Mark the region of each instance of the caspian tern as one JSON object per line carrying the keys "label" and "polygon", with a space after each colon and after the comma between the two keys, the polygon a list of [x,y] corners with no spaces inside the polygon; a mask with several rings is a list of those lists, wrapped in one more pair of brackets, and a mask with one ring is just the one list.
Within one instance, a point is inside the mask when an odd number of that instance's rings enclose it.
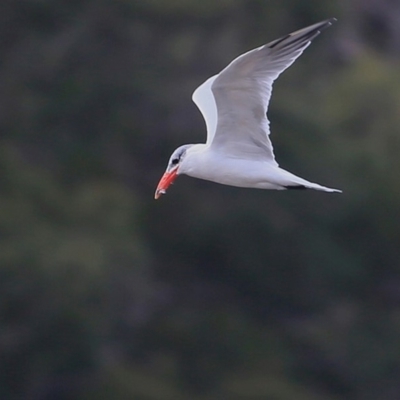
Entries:
{"label": "caspian tern", "polygon": [[273,149],[270,139],[269,121],[266,114],[271,96],[273,81],[298,58],[320,32],[337,20],[333,18],[315,24],[287,35],[239,56],[218,74],[211,77],[194,91],[192,98],[204,117],[207,130],[207,139],[205,144],[189,144],[181,146],[174,151],[169,160],[167,168],[158,185],[155,194],[155,199],[166,193],[167,188],[180,174],[228,185],[240,187],[281,190],[288,189],[313,189],[328,192],[341,192],[340,190],[328,188],[308,181],[280,168],[275,160]]}

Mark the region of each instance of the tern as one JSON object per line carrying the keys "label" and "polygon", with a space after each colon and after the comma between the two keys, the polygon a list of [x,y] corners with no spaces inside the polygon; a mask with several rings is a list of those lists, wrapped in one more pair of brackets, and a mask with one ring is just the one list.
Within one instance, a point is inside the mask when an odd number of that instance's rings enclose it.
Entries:
{"label": "tern", "polygon": [[156,189],[155,200],[160,197],[180,174],[237,187],[280,190],[291,189],[313,189],[328,192],[341,192],[341,191],[310,182],[279,167],[276,161],[269,136],[270,132],[267,110],[271,96],[273,81],[298,58],[320,32],[337,20],[332,18],[294,32],[239,56],[218,74],[208,79],[194,91],[192,99],[204,117],[207,130],[207,139],[205,144],[187,144],[179,147],[172,153],[165,171]]}

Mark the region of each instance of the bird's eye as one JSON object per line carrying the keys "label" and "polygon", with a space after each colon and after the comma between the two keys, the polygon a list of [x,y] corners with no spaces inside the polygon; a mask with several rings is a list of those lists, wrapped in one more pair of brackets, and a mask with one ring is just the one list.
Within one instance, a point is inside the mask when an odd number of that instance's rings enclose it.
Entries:
{"label": "bird's eye", "polygon": [[176,158],[171,161],[172,165],[174,165],[178,164],[179,161],[180,160]]}

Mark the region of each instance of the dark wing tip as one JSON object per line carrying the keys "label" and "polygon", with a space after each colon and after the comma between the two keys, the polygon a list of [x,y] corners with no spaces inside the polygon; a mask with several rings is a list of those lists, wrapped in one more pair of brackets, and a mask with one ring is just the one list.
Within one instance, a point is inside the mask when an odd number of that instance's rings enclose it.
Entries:
{"label": "dark wing tip", "polygon": [[335,23],[336,21],[337,23],[337,19],[334,17],[331,18],[325,21],[331,24]]}
{"label": "dark wing tip", "polygon": [[328,28],[329,27],[338,20],[335,18],[331,18],[314,24],[304,28],[296,31],[289,34],[289,36],[295,36],[299,35],[300,36],[303,34],[318,33],[324,29]]}
{"label": "dark wing tip", "polygon": [[310,41],[316,37],[322,30],[327,28],[337,21],[336,17],[328,19],[301,29],[293,32],[278,39],[273,41],[266,45],[267,47],[272,48],[277,47],[282,47],[290,45],[296,42],[305,42]]}
{"label": "dark wing tip", "polygon": [[326,28],[330,26],[334,23],[338,21],[337,20],[335,17],[331,17],[333,18],[330,18],[326,20],[321,22],[322,25],[323,23],[323,26],[319,29],[323,29]]}
{"label": "dark wing tip", "polygon": [[302,185],[288,185],[283,187],[286,189],[289,190],[304,190],[309,189],[306,186]]}

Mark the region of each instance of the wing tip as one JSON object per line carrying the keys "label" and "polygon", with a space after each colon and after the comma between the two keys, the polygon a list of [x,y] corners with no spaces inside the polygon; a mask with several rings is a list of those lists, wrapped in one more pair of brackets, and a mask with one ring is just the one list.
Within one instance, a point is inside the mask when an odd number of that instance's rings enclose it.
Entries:
{"label": "wing tip", "polygon": [[326,20],[321,22],[321,24],[323,24],[321,28],[322,29],[326,28],[330,26],[336,22],[337,22],[337,18],[333,17],[331,18],[330,18]]}
{"label": "wing tip", "polygon": [[337,21],[336,17],[332,17],[304,28],[294,32],[289,35],[295,35],[305,31],[309,33],[316,33],[318,34],[323,30],[329,27]]}
{"label": "wing tip", "polygon": [[299,41],[308,42],[312,41],[315,37],[319,35],[321,31],[329,27],[338,20],[333,17],[320,22],[319,22],[286,35],[271,42],[266,45],[270,48],[275,48],[283,47],[289,43],[293,44],[295,42]]}
{"label": "wing tip", "polygon": [[337,19],[336,17],[332,17],[328,19],[325,21],[331,24],[335,23],[336,21],[337,23]]}

